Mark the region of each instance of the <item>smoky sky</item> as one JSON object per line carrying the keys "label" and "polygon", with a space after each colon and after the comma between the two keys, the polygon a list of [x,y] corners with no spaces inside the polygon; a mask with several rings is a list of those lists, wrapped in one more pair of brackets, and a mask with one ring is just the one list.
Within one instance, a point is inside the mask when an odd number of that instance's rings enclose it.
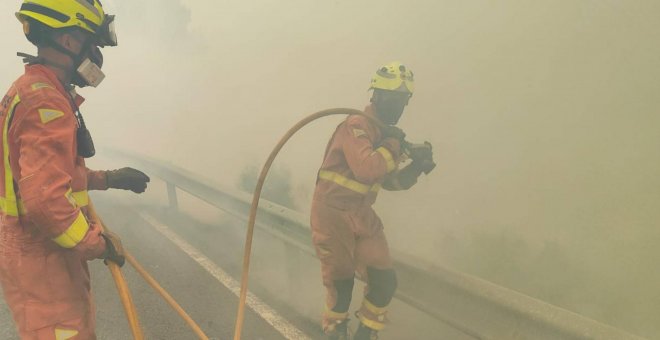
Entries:
{"label": "smoky sky", "polygon": [[[574,267],[587,273],[585,286],[606,280],[621,282],[623,276],[647,295],[654,293],[660,278],[649,259],[659,255],[649,240],[659,238],[660,166],[660,95],[660,3],[655,1],[530,1],[514,0],[492,1],[315,1],[105,0],[106,7],[117,15],[120,47],[104,49],[107,79],[99,88],[80,90],[88,100],[82,109],[99,146],[123,148],[161,158],[233,186],[243,168],[260,164],[287,129],[309,113],[333,107],[364,108],[370,98],[367,90],[372,73],[382,64],[399,59],[416,73],[416,91],[400,123],[412,142],[432,142],[438,167],[412,190],[402,193],[382,193],[377,204],[393,248],[432,262],[486,275],[461,261],[480,234],[507,235],[521,239],[533,255],[550,242],[560,245]],[[306,214],[325,144],[340,118],[332,118],[313,123],[290,141],[275,164],[290,171],[299,205]],[[21,1],[4,1],[0,7],[0,32],[5,40],[0,60],[0,77],[7,88],[23,68],[14,51],[35,51],[22,37],[20,25],[13,16]],[[610,288],[622,309],[649,302],[629,292]],[[643,321],[628,323],[627,328],[650,329]]]}

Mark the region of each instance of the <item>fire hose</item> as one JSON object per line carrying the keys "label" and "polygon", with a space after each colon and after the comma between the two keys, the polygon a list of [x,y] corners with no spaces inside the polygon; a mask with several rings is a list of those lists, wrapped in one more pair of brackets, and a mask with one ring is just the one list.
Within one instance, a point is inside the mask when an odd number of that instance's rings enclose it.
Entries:
{"label": "fire hose", "polygon": [[[244,251],[240,295],[234,335],[234,340],[240,340],[243,327],[252,243],[258,205],[265,180],[275,158],[284,145],[295,133],[308,124],[323,117],[334,115],[362,115],[378,125],[383,127],[383,123],[370,116],[366,115],[361,111],[347,108],[336,108],[317,112],[301,120],[284,135],[272,151],[262,169],[255,188],[248,221],[248,225]],[[119,266],[110,260],[106,262],[113,277],[133,335],[135,340],[143,340],[144,336],[140,327],[137,312],[125,279]],[[131,254],[125,251],[125,258],[145,280],[179,315],[191,328],[200,339],[209,340],[201,329],[172,297],[158,283],[140,264]],[[89,202],[89,210],[92,220],[100,225],[104,231],[108,228],[99,217],[91,201]],[[404,146],[413,147],[410,143],[402,141]]]}
{"label": "fire hose", "polygon": [[[323,117],[334,115],[360,115],[365,117],[380,127],[384,127],[383,123],[359,110],[347,108],[335,108],[317,112],[306,117],[293,126],[280,140],[272,151],[262,169],[256,184],[253,196],[248,222],[244,251],[242,273],[241,284],[238,308],[235,327],[234,340],[240,340],[243,326],[248,282],[251,252],[254,229],[259,201],[264,183],[271,166],[275,158],[279,152],[286,143],[295,133],[308,124]],[[402,140],[402,145],[407,146],[413,146],[415,145]],[[435,165],[432,161],[428,169],[429,173]]]}
{"label": "fire hose", "polygon": [[[107,261],[107,265],[114,279],[132,333],[135,340],[143,340],[144,336],[140,327],[137,313],[129,290],[124,277],[119,266],[115,263],[111,261]],[[208,338],[201,329],[183,309],[140,264],[128,251],[125,251],[125,258],[144,279],[179,315],[191,328],[198,338],[204,340],[208,340]],[[103,222],[98,215],[91,201],[90,202],[88,208],[93,221],[101,226],[104,231],[108,229]]]}

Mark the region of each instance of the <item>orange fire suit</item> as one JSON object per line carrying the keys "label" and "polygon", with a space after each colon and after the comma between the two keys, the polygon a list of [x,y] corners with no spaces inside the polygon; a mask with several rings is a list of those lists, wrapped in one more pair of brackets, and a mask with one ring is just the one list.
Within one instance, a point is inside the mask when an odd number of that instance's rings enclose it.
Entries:
{"label": "orange fire suit", "polygon": [[[384,185],[386,189],[397,190],[396,177],[399,162],[402,158],[399,141],[392,138],[384,138],[377,124],[371,119],[358,115],[351,115],[338,126],[327,147],[323,163],[319,172],[311,210],[312,239],[321,262],[323,284],[327,288],[326,305],[322,325],[326,332],[331,331],[333,324],[348,317],[348,307],[355,273],[366,279],[369,285],[374,284],[367,277],[369,267],[388,271],[392,266],[389,250],[382,223],[372,207],[379,190]],[[358,316],[363,323],[372,328],[379,330],[384,327],[385,306],[376,306],[365,297],[362,308]],[[337,282],[348,281],[349,300],[341,312],[333,311],[333,307],[337,304],[338,294]],[[372,107],[368,106],[364,113],[375,118]]]}
{"label": "orange fire suit", "polygon": [[[101,256],[105,249],[105,242],[101,235],[100,226],[90,223],[86,206],[88,202],[87,189],[107,190],[105,172],[86,169],[84,160],[77,155],[76,132],[78,128],[70,96],[52,71],[41,65],[27,65],[24,73],[11,87],[0,106],[0,125],[2,129],[2,160],[0,190],[0,281],[5,297],[22,339],[95,339],[95,313],[90,287],[90,280],[87,261]],[[76,106],[83,102],[82,97],[74,95]]]}

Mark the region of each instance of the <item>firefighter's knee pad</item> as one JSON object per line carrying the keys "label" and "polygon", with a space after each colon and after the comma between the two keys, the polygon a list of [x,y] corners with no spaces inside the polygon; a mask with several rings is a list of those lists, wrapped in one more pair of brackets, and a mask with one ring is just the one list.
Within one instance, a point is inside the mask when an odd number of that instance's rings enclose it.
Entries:
{"label": "firefighter's knee pad", "polygon": [[348,312],[351,301],[354,284],[354,278],[349,279],[335,280],[334,285],[337,292],[337,300],[334,307],[331,308],[333,312],[341,313]]}
{"label": "firefighter's knee pad", "polygon": [[369,288],[368,293],[366,296],[367,300],[377,307],[381,308],[389,305],[396,290],[397,286],[397,279],[395,271],[392,269],[378,269],[371,267],[367,267],[368,279],[368,284]]}

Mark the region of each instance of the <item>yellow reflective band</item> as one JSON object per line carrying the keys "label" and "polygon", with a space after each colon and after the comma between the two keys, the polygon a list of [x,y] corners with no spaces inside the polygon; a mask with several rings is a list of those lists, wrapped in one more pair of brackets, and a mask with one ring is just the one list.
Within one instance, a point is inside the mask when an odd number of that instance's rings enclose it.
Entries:
{"label": "yellow reflective band", "polygon": [[371,186],[364,184],[348,178],[338,173],[330,171],[324,170],[319,171],[319,178],[333,182],[343,187],[362,194],[366,194],[370,192],[378,192],[380,188],[380,184],[375,184]]}
{"label": "yellow reflective band", "polygon": [[70,187],[65,194],[66,195],[64,195],[67,200],[71,205],[71,206],[75,208],[77,206],[76,202],[73,197],[72,193],[72,189]]}
{"label": "yellow reflective band", "polygon": [[79,334],[78,330],[74,330],[60,329],[56,328],[55,331],[55,339],[58,340],[67,340]]}
{"label": "yellow reflective band", "polygon": [[386,162],[387,166],[387,173],[391,172],[396,169],[396,164],[391,153],[387,148],[383,147],[380,147],[375,150],[382,155]]}
{"label": "yellow reflective band", "polygon": [[50,122],[63,116],[64,116],[64,112],[56,110],[50,109],[40,109],[38,110],[42,123],[46,124]]}
{"label": "yellow reflective band", "polygon": [[86,234],[89,229],[89,225],[87,221],[82,212],[81,211],[76,219],[66,231],[52,240],[59,245],[64,248],[73,248],[84,238]]}
{"label": "yellow reflective band", "polygon": [[0,210],[6,214],[7,215],[16,217],[19,215],[20,207],[15,200],[13,201],[3,197],[0,197]]}
{"label": "yellow reflective band", "polygon": [[378,307],[374,305],[369,301],[365,298],[363,301],[363,306],[369,311],[375,314],[379,315],[384,314],[387,310],[387,308],[385,307]]}
{"label": "yellow reflective band", "polygon": [[[386,318],[386,314],[387,310],[386,307],[377,307],[370,302],[365,298],[363,301],[361,309],[357,314],[358,318],[363,324],[372,329],[380,331],[385,328],[387,322]],[[369,314],[371,318],[367,317]],[[366,310],[366,312],[362,311]]]}
{"label": "yellow reflective band", "polygon": [[50,84],[41,82],[38,82],[31,85],[32,90],[36,90],[44,88],[54,89]]}
{"label": "yellow reflective band", "polygon": [[[72,192],[69,190],[65,196],[68,198],[74,207],[85,207],[89,205],[89,198],[88,191]],[[12,215],[6,212],[5,206],[9,207],[11,211],[11,204],[5,203],[6,199],[0,197],[0,204],[2,207],[2,211],[11,216],[26,215],[27,211],[22,200],[18,200],[16,203],[17,207],[17,215]]]}
{"label": "yellow reflective band", "polygon": [[365,317],[360,313],[359,312],[358,317],[361,323],[362,323],[366,326],[374,330],[379,331],[383,330],[386,326],[386,324],[373,320],[369,319]]}
{"label": "yellow reflective band", "polygon": [[341,320],[346,319],[349,315],[349,313],[348,312],[342,313],[335,312],[331,310],[326,306],[325,312],[324,313],[325,317],[329,318],[330,319]]}
{"label": "yellow reflective band", "polygon": [[13,99],[4,122],[2,139],[3,147],[3,163],[5,174],[5,193],[6,197],[0,197],[0,207],[5,214],[11,216],[18,216],[18,206],[16,201],[16,197],[14,189],[14,181],[9,160],[9,150],[8,135],[9,123],[16,107],[21,102],[18,93]]}
{"label": "yellow reflective band", "polygon": [[73,192],[71,195],[75,201],[79,208],[80,207],[84,207],[89,205],[89,198],[88,191],[82,191],[78,192]]}

